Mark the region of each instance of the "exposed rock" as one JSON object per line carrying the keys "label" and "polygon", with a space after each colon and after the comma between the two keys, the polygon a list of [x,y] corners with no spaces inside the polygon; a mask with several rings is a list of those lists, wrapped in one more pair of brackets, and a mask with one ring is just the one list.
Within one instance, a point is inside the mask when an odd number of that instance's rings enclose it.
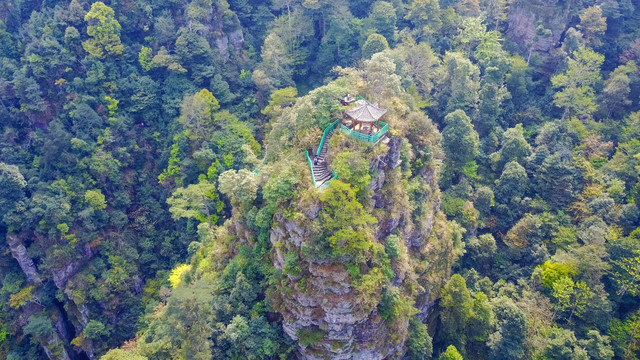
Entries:
{"label": "exposed rock", "polygon": [[243,32],[241,28],[236,29],[238,30],[233,31],[228,34],[228,42],[232,44],[236,52],[240,52],[242,48],[244,43],[244,39]]}
{"label": "exposed rock", "polygon": [[393,136],[387,144],[388,148],[386,154],[378,156],[374,158],[370,161],[370,165],[369,172],[374,174],[381,170],[390,170],[394,169],[399,166],[401,162],[400,158],[403,139],[398,137]]}
{"label": "exposed rock", "polygon": [[68,280],[70,278],[79,271],[82,266],[93,256],[93,252],[89,244],[85,244],[84,250],[82,258],[70,262],[65,266],[63,268],[53,272],[53,278],[54,282],[57,287],[62,289]]}
{"label": "exposed rock", "polygon": [[[566,29],[568,12],[560,8],[557,1],[533,0],[535,1],[517,2],[511,5],[508,17],[508,26],[507,33],[508,37],[522,49],[531,53],[536,53],[543,58],[548,56],[551,49],[559,46],[562,35]],[[546,29],[550,30],[550,36],[539,36],[537,26],[541,25]]]}
{"label": "exposed rock", "polygon": [[311,220],[315,220],[318,216],[322,207],[318,204],[313,204],[303,211],[304,215]]}
{"label": "exposed rock", "polygon": [[285,229],[288,233],[290,237],[290,241],[297,247],[302,247],[302,242],[305,232],[298,224],[292,221],[288,220],[284,220]]}
{"label": "exposed rock", "polygon": [[220,8],[216,8],[209,13],[207,19],[203,22],[204,29],[201,33],[208,41],[211,46],[216,48],[223,60],[227,61],[230,57],[229,48],[230,43],[233,47],[235,52],[239,53],[244,45],[244,38],[242,29],[239,25],[239,21],[234,13],[230,16],[233,16],[237,25],[225,26],[224,17],[229,15],[224,14],[224,10]]}
{"label": "exposed rock", "polygon": [[134,279],[134,290],[136,294],[140,294],[142,292],[144,285],[144,280],[140,277],[136,276]]}
{"label": "exposed rock", "polygon": [[[409,318],[388,322],[379,315],[375,303],[380,300],[382,289],[374,289],[378,293],[367,294],[367,302],[347,269],[350,259],[325,256],[314,257],[306,255],[304,243],[319,241],[315,223],[323,206],[311,196],[312,200],[297,204],[295,220],[284,216],[282,212],[276,213],[269,238],[273,246],[272,261],[275,268],[284,269],[284,254],[296,251],[301,274],[283,276],[273,296],[277,311],[283,316],[283,332],[300,343],[297,350],[299,359],[382,359],[403,357]],[[406,245],[406,253],[391,260],[393,278],[384,286],[395,286],[406,296],[412,296],[421,319],[425,319],[431,312],[441,286],[450,273],[449,257],[425,269],[412,269],[412,263],[430,263],[444,252],[451,250],[452,244],[446,234],[433,236],[433,229],[446,230],[446,217],[438,216],[440,204],[436,170],[428,165],[422,174],[415,174],[417,182],[423,181],[424,193],[416,200],[407,193],[405,175],[399,167],[404,138],[392,136],[376,149],[369,161],[369,171],[372,176],[363,208],[378,219],[374,229],[374,240],[382,245],[388,236],[395,233],[402,237]],[[416,285],[420,288],[418,295],[405,293],[403,289]],[[360,262],[360,271],[365,275],[374,266]],[[411,201],[421,201],[419,212],[413,213]]]}
{"label": "exposed rock", "polygon": [[65,344],[68,344],[69,340],[63,318],[61,312],[56,308],[50,308],[53,312],[52,318],[54,327],[54,331],[44,336],[35,337],[47,356],[49,360],[71,360],[70,356]]}
{"label": "exposed rock", "polygon": [[48,336],[39,338],[38,341],[49,360],[70,360],[70,357],[65,347],[63,341],[56,332],[54,332]]}
{"label": "exposed rock", "polygon": [[214,37],[214,43],[216,47],[219,51],[221,55],[224,59],[228,59],[229,57],[229,53],[228,48],[229,40],[227,36],[223,34],[218,36]]}
{"label": "exposed rock", "polygon": [[34,282],[38,283],[41,282],[40,277],[37,272],[37,270],[33,261],[27,254],[26,248],[17,234],[13,233],[9,233],[5,236],[11,252],[12,256],[18,263],[22,270],[26,276],[29,282]]}

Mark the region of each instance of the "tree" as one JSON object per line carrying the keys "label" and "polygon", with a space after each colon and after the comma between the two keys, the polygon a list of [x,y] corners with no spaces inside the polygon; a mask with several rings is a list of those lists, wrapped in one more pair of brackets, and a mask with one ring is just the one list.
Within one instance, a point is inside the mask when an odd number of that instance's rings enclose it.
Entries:
{"label": "tree", "polygon": [[428,36],[432,34],[437,34],[443,24],[441,18],[441,12],[440,5],[438,0],[414,0],[409,4],[407,14],[404,18],[410,22],[418,32],[418,38],[423,35]]}
{"label": "tree", "polygon": [[474,196],[473,202],[474,208],[480,212],[481,217],[485,218],[490,215],[491,207],[494,205],[495,197],[494,191],[488,186],[481,186],[476,189]]}
{"label": "tree", "polygon": [[232,170],[225,171],[221,174],[218,179],[219,186],[218,187],[220,192],[230,198],[235,206],[239,205],[245,207],[251,204],[252,201],[255,200],[258,187],[255,175],[246,169],[242,169],[238,171]]}
{"label": "tree", "polygon": [[226,327],[225,331],[225,335],[227,339],[231,340],[232,343],[237,346],[243,342],[245,338],[249,335],[249,327],[247,322],[245,318],[239,315],[235,315],[230,324]]}
{"label": "tree", "polygon": [[618,295],[623,295],[628,292],[632,296],[640,296],[640,251],[636,251],[637,256],[631,257],[624,257],[614,263],[619,267],[620,271],[616,271],[613,275],[614,279],[618,285],[619,289],[617,292]]}
{"label": "tree", "polygon": [[294,104],[298,93],[296,87],[288,87],[279,89],[271,93],[269,102],[267,106],[261,111],[262,114],[273,117],[279,116],[283,108],[290,106]]}
{"label": "tree", "polygon": [[181,107],[181,113],[179,120],[187,132],[187,136],[193,141],[202,141],[209,140],[214,129],[214,112],[220,108],[218,101],[208,89],[203,89],[194,95],[185,97]]}
{"label": "tree", "polygon": [[554,87],[563,89],[554,95],[554,104],[559,107],[564,108],[562,119],[569,115],[577,115],[584,114],[589,115],[598,109],[594,101],[594,85],[601,80],[600,72],[600,68],[604,60],[604,56],[595,52],[591,48],[579,47],[568,60],[568,68],[565,73],[556,75],[550,79]]}
{"label": "tree", "polygon": [[466,288],[466,282],[464,278],[458,274],[454,274],[442,289],[440,305],[442,309],[440,316],[443,327],[443,333],[447,342],[454,344],[456,348],[465,349],[467,326],[473,314],[473,302],[470,291]]}
{"label": "tree", "polygon": [[13,74],[13,78],[12,85],[13,85],[16,97],[20,100],[20,111],[29,113],[30,112],[42,112],[46,110],[47,106],[43,97],[43,93],[37,81],[32,77],[26,75],[27,67],[24,67],[20,70],[16,70]]}
{"label": "tree", "polygon": [[569,204],[574,201],[576,196],[581,192],[583,186],[582,175],[579,170],[573,162],[571,156],[568,152],[558,152],[547,157],[539,168],[535,175],[536,189],[539,194],[555,209],[559,209]]}
{"label": "tree", "polygon": [[608,27],[606,22],[607,18],[602,16],[602,10],[600,6],[594,5],[584,9],[580,13],[580,22],[576,27],[583,32],[586,40],[595,46],[599,46],[602,44],[599,37],[603,35]]}
{"label": "tree", "polygon": [[103,59],[109,55],[118,55],[122,54],[124,47],[121,43],[119,35],[120,35],[121,26],[115,18],[115,14],[113,9],[99,1],[92,4],[90,11],[85,16],[85,21],[88,23],[87,28],[87,34],[91,37],[82,44],[84,48],[89,54],[98,58]]}
{"label": "tree", "polygon": [[474,129],[470,119],[463,110],[456,110],[445,117],[445,127],[442,133],[442,145],[447,157],[447,160],[455,170],[460,171],[469,162],[474,161],[479,152],[479,137],[477,133]]}
{"label": "tree", "polygon": [[407,341],[407,352],[406,356],[408,360],[425,360],[430,359],[433,351],[432,340],[428,333],[428,327],[416,318],[411,318],[409,322],[409,337]]}
{"label": "tree", "polygon": [[640,354],[640,312],[637,311],[623,321],[619,319],[615,318],[611,321],[609,333],[616,356],[625,359],[637,359]]}
{"label": "tree", "polygon": [[610,360],[613,358],[614,354],[613,350],[610,344],[610,340],[609,336],[602,335],[596,330],[589,330],[586,339],[579,340],[579,345],[586,350],[590,360]]}
{"label": "tree", "polygon": [[490,337],[488,343],[490,350],[490,358],[498,360],[521,359],[524,354],[524,345],[526,337],[526,318],[524,313],[516,306],[512,300],[504,297],[500,297],[493,300],[493,309],[496,315],[497,325],[497,329]]}
{"label": "tree", "polygon": [[25,305],[25,304],[34,300],[34,296],[33,291],[35,287],[34,286],[30,286],[20,290],[19,292],[10,295],[9,300],[7,303],[11,308],[17,309]]}
{"label": "tree", "polygon": [[442,113],[447,114],[459,109],[463,110],[470,113],[475,109],[477,105],[480,86],[479,78],[480,72],[478,67],[462,54],[455,52],[447,52],[444,57],[443,64],[439,69],[444,73],[439,76],[440,81],[438,84],[439,90],[438,97]]}
{"label": "tree", "polygon": [[629,61],[627,64],[621,65],[616,68],[605,82],[604,87],[600,96],[600,103],[604,105],[607,110],[607,116],[618,115],[620,111],[625,109],[632,103],[629,97],[631,90],[630,86],[631,80],[629,76],[637,72],[637,67],[634,61]]}
{"label": "tree", "polygon": [[210,83],[210,87],[213,94],[219,101],[221,104],[226,105],[230,104],[236,97],[230,90],[229,84],[223,79],[221,74],[216,74]]}
{"label": "tree", "polygon": [[524,130],[521,123],[516,125],[516,126],[505,131],[502,138],[502,148],[497,152],[491,155],[491,159],[495,162],[497,171],[501,170],[505,164],[511,161],[515,161],[522,164],[527,157],[531,155],[532,149],[524,137]]}
{"label": "tree", "polygon": [[331,251],[331,255],[336,258],[347,256],[359,263],[364,262],[373,245],[370,226],[376,222],[376,218],[366,212],[363,206],[356,198],[356,192],[350,185],[338,180],[334,180],[328,189],[320,195],[320,199],[323,203],[323,210],[320,214],[319,219],[325,234],[327,243]]}
{"label": "tree", "polygon": [[9,219],[9,215],[13,213],[25,198],[25,194],[24,190],[27,184],[22,174],[17,166],[0,162],[0,213],[3,214],[5,223]]}
{"label": "tree", "polygon": [[[201,219],[201,221],[207,221],[210,229],[212,229],[212,223],[217,222],[217,215],[211,213],[209,201],[217,199],[215,191],[215,184],[209,182],[205,180],[201,180],[198,184],[192,184],[185,188],[178,188],[166,201],[170,206],[169,210],[174,219],[187,218],[192,218]],[[212,221],[212,216],[215,216],[215,220]]]}
{"label": "tree", "polygon": [[486,294],[482,292],[478,292],[474,295],[473,306],[473,314],[469,321],[469,324],[467,330],[467,344],[466,353],[470,355],[474,354],[479,358],[483,358],[487,356],[487,349],[486,344],[493,329],[495,318],[492,307]]}
{"label": "tree", "polygon": [[[478,115],[476,121],[476,128],[483,137],[492,133],[502,117],[503,109],[502,105],[504,100],[510,98],[510,94],[505,86],[493,80],[485,81],[481,88],[479,96],[479,100]],[[491,57],[491,59],[495,59],[495,57]],[[497,68],[489,68],[493,70]]]}
{"label": "tree", "polygon": [[36,314],[32,315],[28,320],[27,325],[24,326],[23,331],[25,334],[35,336],[37,337],[42,336],[46,336],[54,332],[54,329],[52,325],[51,320],[45,312],[43,312]]}
{"label": "tree", "polygon": [[374,34],[369,35],[362,48],[362,57],[365,59],[369,59],[374,54],[385,50],[389,48],[389,45],[386,38],[382,35],[376,33],[372,33]]}
{"label": "tree", "polygon": [[213,4],[212,0],[192,0],[189,5],[187,9],[187,15],[192,19],[197,21],[201,23],[205,21],[207,17],[212,10],[212,4]]}
{"label": "tree", "polygon": [[83,335],[87,338],[93,340],[99,340],[102,336],[109,335],[109,331],[106,329],[104,324],[99,321],[94,320],[90,320],[86,325],[83,331]]}
{"label": "tree", "polygon": [[488,270],[489,266],[492,262],[495,256],[497,249],[496,241],[492,234],[483,234],[478,237],[474,237],[468,240],[467,247],[475,265],[480,270]]}
{"label": "tree", "polygon": [[170,338],[179,339],[178,347],[174,350],[176,355],[185,359],[212,360],[211,347],[211,337],[213,321],[213,312],[212,305],[214,305],[211,285],[205,280],[199,280],[191,286],[179,287],[173,290],[172,295],[167,302],[165,322],[170,332]]}
{"label": "tree", "polygon": [[497,30],[500,24],[507,19],[507,14],[510,4],[513,0],[482,0],[480,4],[480,8],[483,9],[484,17],[488,22],[492,22],[495,30]]}
{"label": "tree", "polygon": [[549,333],[545,339],[546,342],[542,356],[547,359],[569,360],[588,359],[584,350],[578,346],[576,338],[573,331],[556,327],[552,327],[549,331]]}
{"label": "tree", "polygon": [[330,1],[325,1],[321,10],[321,14],[329,12],[326,16],[327,21],[323,21],[322,31],[323,35],[322,42],[318,50],[318,72],[323,73],[327,73],[336,65],[343,66],[347,66],[353,62],[357,55],[357,49],[359,45],[359,38],[357,32],[357,21],[348,9],[349,3],[332,0]]}
{"label": "tree", "polygon": [[[277,88],[287,86],[292,83],[293,68],[294,62],[289,53],[286,44],[278,35],[271,33],[265,39],[261,52],[262,63],[254,73],[253,79],[259,87],[266,91],[272,88]],[[262,77],[258,72],[259,70],[267,78],[263,81],[259,81]]]}
{"label": "tree", "polygon": [[144,46],[143,45],[138,55],[138,60],[143,70],[148,71],[154,66],[153,61],[153,56],[152,49],[148,47]]}
{"label": "tree", "polygon": [[464,359],[457,349],[454,345],[449,345],[446,350],[446,351],[441,354],[438,358],[438,360],[462,360]]}
{"label": "tree", "polygon": [[363,194],[363,192],[368,185],[371,179],[369,172],[369,163],[357,152],[343,151],[338,154],[332,162],[331,166],[334,171],[339,174],[342,181],[349,183],[355,188],[359,196]]}
{"label": "tree", "polygon": [[586,283],[579,281],[575,283],[570,277],[561,277],[552,284],[552,294],[556,301],[554,305],[555,311],[554,316],[559,313],[570,311],[569,320],[570,321],[573,315],[581,316],[584,312],[588,303],[593,297],[593,293]]}
{"label": "tree", "polygon": [[573,264],[567,264],[556,262],[552,262],[551,260],[547,260],[544,264],[537,266],[541,271],[541,275],[542,285],[548,289],[552,289],[555,282],[561,279],[566,277],[571,278],[578,274]]}
{"label": "tree", "polygon": [[439,58],[435,54],[434,50],[425,42],[422,42],[417,44],[407,44],[407,46],[399,45],[398,48],[402,51],[406,51],[405,61],[409,66],[408,71],[424,97],[431,96],[434,88],[435,77],[438,75],[436,69],[440,62]]}
{"label": "tree", "polygon": [[365,67],[364,72],[366,79],[366,93],[369,100],[374,101],[379,101],[397,96],[402,92],[401,79],[396,73],[396,64],[390,54],[384,52],[373,54],[370,60],[365,60]]}
{"label": "tree", "polygon": [[395,45],[395,34],[397,18],[395,6],[391,3],[386,1],[376,1],[373,5],[368,17],[365,21],[365,29],[370,30],[383,36],[391,45]]}
{"label": "tree", "polygon": [[144,356],[140,355],[135,351],[130,351],[122,349],[111,349],[104,355],[99,359],[104,360],[148,360],[148,358]]}
{"label": "tree", "polygon": [[87,190],[85,193],[85,200],[93,209],[100,210],[104,210],[107,206],[104,194],[102,194],[101,190],[97,189],[95,190]]}
{"label": "tree", "polygon": [[458,30],[458,34],[455,39],[464,47],[467,53],[467,57],[471,55],[471,51],[486,35],[486,26],[482,23],[482,19],[478,17],[468,17],[463,20],[461,26]]}

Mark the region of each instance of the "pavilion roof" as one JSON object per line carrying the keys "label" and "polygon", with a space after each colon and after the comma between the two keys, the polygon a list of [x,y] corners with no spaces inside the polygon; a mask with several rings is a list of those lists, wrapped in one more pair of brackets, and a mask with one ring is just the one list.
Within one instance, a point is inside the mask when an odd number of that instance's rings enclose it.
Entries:
{"label": "pavilion roof", "polygon": [[377,104],[372,104],[364,100],[357,100],[355,108],[346,111],[347,115],[356,120],[360,122],[375,122],[379,120],[386,112],[387,114],[388,109],[383,109],[378,107]]}

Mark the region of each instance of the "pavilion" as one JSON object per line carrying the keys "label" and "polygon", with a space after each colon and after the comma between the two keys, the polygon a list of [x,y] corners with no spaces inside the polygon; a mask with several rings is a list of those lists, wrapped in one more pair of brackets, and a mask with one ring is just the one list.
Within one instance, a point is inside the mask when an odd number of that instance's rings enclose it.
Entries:
{"label": "pavilion", "polygon": [[359,133],[371,136],[380,131],[380,118],[389,111],[386,109],[379,108],[377,103],[372,104],[362,98],[355,101],[356,106],[352,109],[346,111],[346,117],[344,118],[346,127],[350,130],[359,132]]}

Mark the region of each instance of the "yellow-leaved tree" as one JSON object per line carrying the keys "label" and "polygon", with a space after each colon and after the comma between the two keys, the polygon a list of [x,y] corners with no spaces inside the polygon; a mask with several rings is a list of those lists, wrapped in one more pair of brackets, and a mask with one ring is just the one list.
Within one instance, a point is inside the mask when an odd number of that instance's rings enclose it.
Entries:
{"label": "yellow-leaved tree", "polygon": [[92,4],[90,11],[85,16],[85,21],[87,21],[87,33],[91,38],[82,43],[83,47],[89,54],[98,58],[103,59],[108,55],[121,55],[125,47],[121,44],[120,35],[121,26],[115,18],[115,13],[113,9],[101,2],[96,2]]}

